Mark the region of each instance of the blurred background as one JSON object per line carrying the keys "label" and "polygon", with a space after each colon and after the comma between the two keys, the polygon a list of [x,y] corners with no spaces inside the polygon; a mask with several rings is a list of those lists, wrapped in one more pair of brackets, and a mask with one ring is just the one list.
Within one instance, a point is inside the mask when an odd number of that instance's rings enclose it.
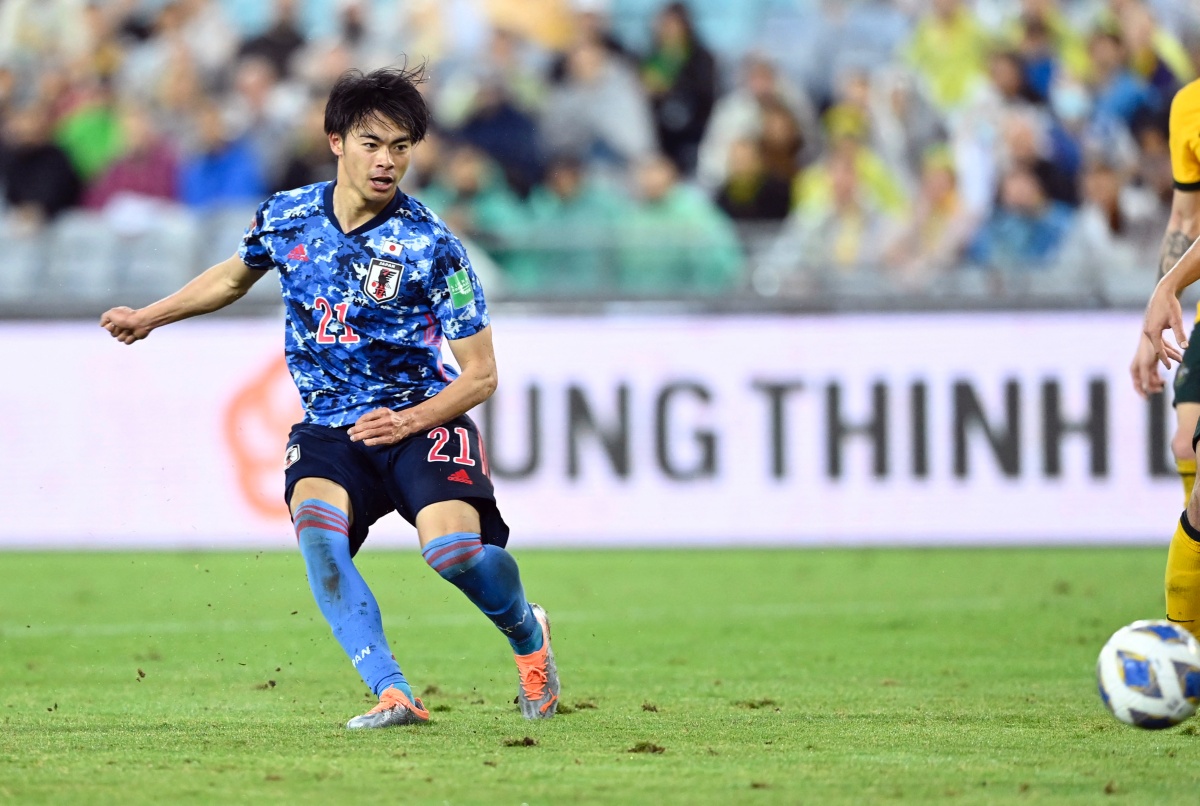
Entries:
{"label": "blurred background", "polygon": [[[634,539],[663,532],[645,520],[664,501],[695,516],[691,526],[665,522],[661,529],[714,540],[740,530],[772,540],[862,538],[864,500],[893,495],[915,542],[984,522],[1003,506],[1020,525],[979,527],[980,538],[1150,539],[1173,508],[1163,400],[1141,406],[1123,377],[1155,271],[1173,188],[1166,134],[1170,99],[1200,66],[1200,6],[1190,0],[292,0],[0,0],[0,297],[9,377],[33,380],[3,393],[9,443],[29,458],[47,451],[15,425],[49,417],[47,400],[83,402],[100,424],[62,438],[67,453],[83,443],[160,459],[129,463],[159,474],[169,436],[145,429],[195,407],[237,413],[212,425],[211,467],[179,485],[233,484],[243,505],[222,529],[259,512],[278,530],[277,430],[295,411],[278,365],[278,286],[265,280],[211,329],[198,325],[121,354],[88,330],[109,304],[147,304],[234,251],[253,209],[270,193],[335,176],[321,121],[327,91],[344,69],[425,63],[434,124],[402,185],[464,237],[496,312],[505,388],[483,418],[500,455],[498,482],[537,519],[549,499],[590,508],[582,537]],[[34,497],[68,483],[49,468],[42,477],[27,464],[6,479]],[[765,495],[764,533],[713,507]],[[112,534],[187,531],[162,525],[179,498]],[[12,533],[74,535],[79,528],[42,512]],[[1086,503],[1096,522],[1064,526],[1060,510]],[[261,456],[243,457],[268,419]],[[201,451],[192,433],[177,446],[188,457]],[[549,539],[567,527],[556,521],[538,527]],[[811,524],[815,502],[833,513]],[[128,469],[107,453],[100,467]]]}

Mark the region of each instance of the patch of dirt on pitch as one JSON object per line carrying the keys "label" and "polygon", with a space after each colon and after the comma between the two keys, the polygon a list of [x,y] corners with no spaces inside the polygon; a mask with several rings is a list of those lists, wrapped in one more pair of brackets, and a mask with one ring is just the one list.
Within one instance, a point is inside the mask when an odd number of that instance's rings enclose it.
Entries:
{"label": "patch of dirt on pitch", "polygon": [[627,750],[627,752],[634,753],[645,753],[660,754],[665,753],[666,748],[651,742],[643,741],[637,743],[632,747]]}
{"label": "patch of dirt on pitch", "polygon": [[526,736],[522,738],[509,738],[504,740],[503,744],[507,747],[532,747],[538,744],[537,740],[532,737]]}
{"label": "patch of dirt on pitch", "polygon": [[764,698],[763,699],[738,701],[734,703],[734,706],[754,710],[768,708],[775,708],[777,711],[779,705],[774,699]]}

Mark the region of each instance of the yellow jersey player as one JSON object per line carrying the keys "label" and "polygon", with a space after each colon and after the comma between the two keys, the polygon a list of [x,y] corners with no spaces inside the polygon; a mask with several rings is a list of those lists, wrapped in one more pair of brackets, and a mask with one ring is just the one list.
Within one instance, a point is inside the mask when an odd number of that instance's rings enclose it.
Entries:
{"label": "yellow jersey player", "polygon": [[[1177,427],[1171,445],[1185,489],[1186,508],[1178,523],[1169,548],[1165,581],[1167,617],[1200,636],[1200,499],[1195,488],[1196,444],[1200,436],[1200,336],[1191,347],[1185,333],[1179,295],[1200,277],[1200,251],[1193,246],[1200,233],[1200,80],[1195,80],[1177,91],[1170,108],[1169,135],[1174,187],[1171,211],[1160,254],[1160,279],[1144,313],[1143,333],[1130,370],[1136,391],[1143,396],[1161,390],[1164,384],[1156,366],[1160,362],[1169,370],[1174,360],[1180,363],[1174,382]],[[1166,329],[1173,330],[1174,344],[1162,337]],[[1200,324],[1200,307],[1195,320]]]}

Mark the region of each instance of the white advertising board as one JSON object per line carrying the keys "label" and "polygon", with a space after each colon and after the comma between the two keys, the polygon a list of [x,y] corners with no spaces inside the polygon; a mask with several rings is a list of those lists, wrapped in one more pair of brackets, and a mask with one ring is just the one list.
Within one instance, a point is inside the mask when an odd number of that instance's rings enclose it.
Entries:
{"label": "white advertising board", "polygon": [[[513,530],[513,546],[758,544],[845,545],[1160,542],[1169,537],[1182,497],[1167,451],[1172,412],[1143,402],[1131,390],[1126,371],[1139,321],[1129,313],[1058,313],[1028,314],[565,318],[497,317],[494,331],[501,387],[490,405],[472,414],[484,429],[501,509]],[[294,540],[282,501],[283,452],[288,428],[300,415],[298,399],[282,360],[282,323],[225,319],[181,322],[127,348],[92,324],[3,324],[0,487],[5,498],[0,547],[289,547]],[[416,535],[393,514],[372,529],[371,544],[413,546]]]}

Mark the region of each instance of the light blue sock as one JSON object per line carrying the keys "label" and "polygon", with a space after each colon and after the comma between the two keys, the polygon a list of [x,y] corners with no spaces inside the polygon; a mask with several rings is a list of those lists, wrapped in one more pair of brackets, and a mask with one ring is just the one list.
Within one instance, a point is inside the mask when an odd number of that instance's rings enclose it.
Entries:
{"label": "light blue sock", "polygon": [[462,532],[439,537],[426,545],[422,552],[425,559],[442,577],[456,586],[507,636],[515,654],[524,655],[537,651],[543,644],[542,632],[527,602],[520,580],[518,567],[511,555],[499,546],[482,544],[479,534]]}
{"label": "light blue sock", "polygon": [[297,507],[294,514],[294,525],[300,550],[306,564],[308,580],[317,604],[339,643],[364,681],[376,696],[393,685],[414,703],[413,693],[390,650],[383,632],[380,612],[375,598],[351,559],[348,532],[349,523],[346,513],[319,499],[307,499]]}

